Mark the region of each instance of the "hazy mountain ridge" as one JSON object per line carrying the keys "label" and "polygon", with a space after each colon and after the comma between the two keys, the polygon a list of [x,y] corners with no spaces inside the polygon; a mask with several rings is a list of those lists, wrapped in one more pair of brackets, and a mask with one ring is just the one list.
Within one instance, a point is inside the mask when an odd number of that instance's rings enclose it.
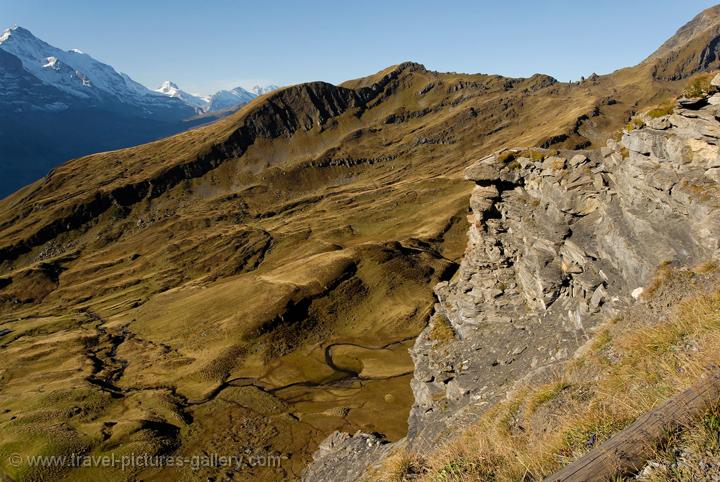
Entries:
{"label": "hazy mountain ridge", "polygon": [[271,92],[280,88],[280,86],[273,84],[269,84],[265,85],[255,85],[249,90],[257,96],[260,96]]}

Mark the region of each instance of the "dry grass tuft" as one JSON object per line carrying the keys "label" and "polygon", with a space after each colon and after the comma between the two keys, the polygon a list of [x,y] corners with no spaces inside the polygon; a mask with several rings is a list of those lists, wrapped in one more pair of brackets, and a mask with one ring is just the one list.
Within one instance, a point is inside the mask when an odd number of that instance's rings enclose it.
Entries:
{"label": "dry grass tuft", "polygon": [[703,73],[692,78],[690,82],[682,92],[682,96],[689,98],[702,97],[707,95],[712,89],[711,81],[714,76],[714,73]]}
{"label": "dry grass tuft", "polygon": [[528,158],[534,161],[540,161],[545,160],[546,154],[540,151],[532,149],[527,149],[529,150],[524,150],[518,154],[517,158],[518,157]]}
{"label": "dry grass tuft", "polygon": [[555,399],[565,390],[572,387],[570,383],[563,381],[547,384],[540,388],[533,394],[528,403],[527,410],[529,414],[534,414],[540,406]]}
{"label": "dry grass tuft", "polygon": [[454,339],[455,337],[455,332],[447,319],[443,315],[436,314],[432,319],[430,323],[430,330],[428,336],[435,344],[445,344]]}
{"label": "dry grass tuft", "polygon": [[699,274],[703,274],[715,272],[720,268],[720,266],[716,260],[708,260],[698,264],[692,268],[692,272]]}
{"label": "dry grass tuft", "polygon": [[655,273],[645,288],[642,295],[644,299],[648,299],[668,280],[673,272],[671,265],[671,262],[665,261],[657,268]]}
{"label": "dry grass tuft", "polygon": [[398,452],[389,457],[384,466],[384,476],[382,480],[389,482],[401,482],[414,479],[421,474],[424,469],[424,461],[420,455],[415,453],[402,452]]}
{"label": "dry grass tuft", "polygon": [[508,163],[514,161],[516,158],[516,153],[510,150],[507,150],[503,151],[497,156],[498,162],[503,163]]}
{"label": "dry grass tuft", "polygon": [[650,118],[657,118],[672,114],[675,107],[674,101],[667,101],[663,103],[648,111],[647,114]]}
{"label": "dry grass tuft", "polygon": [[645,126],[645,122],[641,119],[637,117],[634,117],[625,127],[625,131],[627,132],[631,132],[634,130],[640,129]]}

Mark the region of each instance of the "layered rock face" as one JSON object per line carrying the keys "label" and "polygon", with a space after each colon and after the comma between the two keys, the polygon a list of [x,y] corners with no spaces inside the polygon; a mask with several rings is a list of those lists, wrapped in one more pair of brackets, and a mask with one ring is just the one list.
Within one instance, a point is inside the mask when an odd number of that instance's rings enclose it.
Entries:
{"label": "layered rock face", "polygon": [[[720,92],[693,99],[682,99],[669,115],[641,116],[629,124],[619,140],[610,140],[602,150],[554,151],[543,149],[508,149],[479,160],[466,170],[466,178],[476,183],[470,201],[468,246],[459,270],[450,281],[436,285],[437,303],[428,327],[422,332],[411,352],[416,366],[412,386],[415,398],[405,444],[410,451],[424,452],[456,434],[519,384],[540,381],[558,364],[572,357],[599,325],[642,296],[643,287],[659,266],[669,263],[688,266],[720,255]],[[315,462],[304,473],[304,480],[357,480],[358,466],[372,465],[383,458],[389,449],[376,438],[359,433],[352,437],[336,434],[328,439],[315,454]]]}
{"label": "layered rock face", "polygon": [[640,116],[627,127],[618,143],[611,139],[605,149],[590,151],[507,150],[478,161],[466,170],[466,178],[477,183],[470,200],[472,211],[467,252],[454,279],[436,285],[436,312],[412,350],[416,368],[412,386],[416,401],[411,413],[408,443],[418,450],[456,432],[488,406],[504,397],[517,381],[541,378],[548,368],[574,354],[601,321],[613,316],[623,304],[641,296],[642,288],[660,264],[671,263],[686,265],[717,256],[720,248],[720,110],[720,93],[693,99],[681,99],[673,113],[660,117]]}

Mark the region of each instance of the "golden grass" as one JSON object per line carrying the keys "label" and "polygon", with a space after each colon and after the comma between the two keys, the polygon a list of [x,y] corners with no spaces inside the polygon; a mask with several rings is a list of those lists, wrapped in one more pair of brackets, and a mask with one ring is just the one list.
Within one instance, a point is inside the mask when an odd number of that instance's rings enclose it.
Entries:
{"label": "golden grass", "polygon": [[634,117],[627,125],[626,123],[625,130],[627,132],[631,132],[634,130],[641,129],[645,124],[643,120],[637,117]]}
{"label": "golden grass", "polygon": [[558,397],[558,396],[562,391],[571,387],[570,383],[564,381],[560,381],[555,383],[551,383],[543,386],[534,393],[528,402],[527,410],[529,414],[535,413],[540,406]]}
{"label": "golden grass", "polygon": [[697,274],[704,274],[708,273],[715,272],[720,269],[720,265],[717,261],[713,260],[706,260],[692,267],[692,271]]}
{"label": "golden grass", "polygon": [[509,150],[504,150],[506,151],[503,151],[497,156],[498,162],[503,163],[508,163],[515,160],[517,156],[517,153],[513,151]]}
{"label": "golden grass", "polygon": [[443,315],[435,315],[430,322],[430,329],[427,337],[437,345],[441,345],[447,343],[455,338],[455,333],[448,320]]}
{"label": "golden grass", "polygon": [[534,161],[541,161],[546,158],[546,154],[540,151],[532,149],[524,150],[517,155],[517,157],[521,157],[528,158]]}
{"label": "golden grass", "polygon": [[683,91],[681,95],[688,98],[701,97],[707,95],[711,90],[712,87],[710,82],[714,76],[714,73],[703,73],[693,77]]}
{"label": "golden grass", "polygon": [[424,461],[420,455],[416,453],[409,453],[404,451],[400,451],[390,455],[384,465],[384,475],[383,480],[390,482],[403,482],[422,472],[424,465]]}
{"label": "golden grass", "polygon": [[673,273],[672,266],[671,268],[670,262],[664,262],[657,268],[653,276],[647,284],[643,292],[643,297],[647,299],[653,295],[669,278]]}
{"label": "golden grass", "polygon": [[672,114],[675,107],[675,103],[673,99],[672,101],[667,101],[655,107],[647,112],[647,115],[651,118],[657,118]]}
{"label": "golden grass", "polygon": [[[571,362],[548,383],[519,389],[512,398],[493,407],[455,439],[429,455],[423,468],[425,481],[501,481],[540,480],[598,445],[628,425],[639,416],[696,382],[707,367],[720,362],[720,290],[687,297],[671,309],[668,319],[661,324],[653,324],[653,320],[633,319],[626,323],[610,322],[591,339],[587,352]],[[676,274],[685,277],[687,272],[667,273],[664,268],[660,277],[665,281]]]}

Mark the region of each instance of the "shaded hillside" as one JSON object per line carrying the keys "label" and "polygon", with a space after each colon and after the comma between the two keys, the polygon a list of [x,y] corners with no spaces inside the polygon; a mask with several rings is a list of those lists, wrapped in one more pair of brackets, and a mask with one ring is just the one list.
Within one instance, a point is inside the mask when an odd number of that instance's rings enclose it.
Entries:
{"label": "shaded hillside", "polygon": [[[405,63],[339,86],[318,82],[285,88],[262,97],[216,123],[146,145],[76,159],[56,168],[51,174],[0,202],[0,295],[2,316],[0,354],[5,362],[0,372],[0,459],[22,447],[33,453],[108,453],[114,451],[179,454],[257,452],[287,456],[279,470],[251,466],[239,471],[204,468],[192,476],[273,479],[297,478],[320,441],[334,430],[380,432],[395,440],[406,435],[413,367],[407,350],[426,325],[435,303],[432,286],[453,276],[465,246],[467,199],[472,186],[463,180],[462,170],[482,153],[505,146],[585,147],[605,140],[638,110],[677,94],[681,83],[654,79],[649,63],[577,84],[563,84],[541,74],[528,79],[430,72],[419,64]],[[131,474],[77,468],[74,479],[123,480]],[[149,481],[183,477],[182,469],[149,470],[135,474]],[[0,467],[21,479],[41,469]]]}

